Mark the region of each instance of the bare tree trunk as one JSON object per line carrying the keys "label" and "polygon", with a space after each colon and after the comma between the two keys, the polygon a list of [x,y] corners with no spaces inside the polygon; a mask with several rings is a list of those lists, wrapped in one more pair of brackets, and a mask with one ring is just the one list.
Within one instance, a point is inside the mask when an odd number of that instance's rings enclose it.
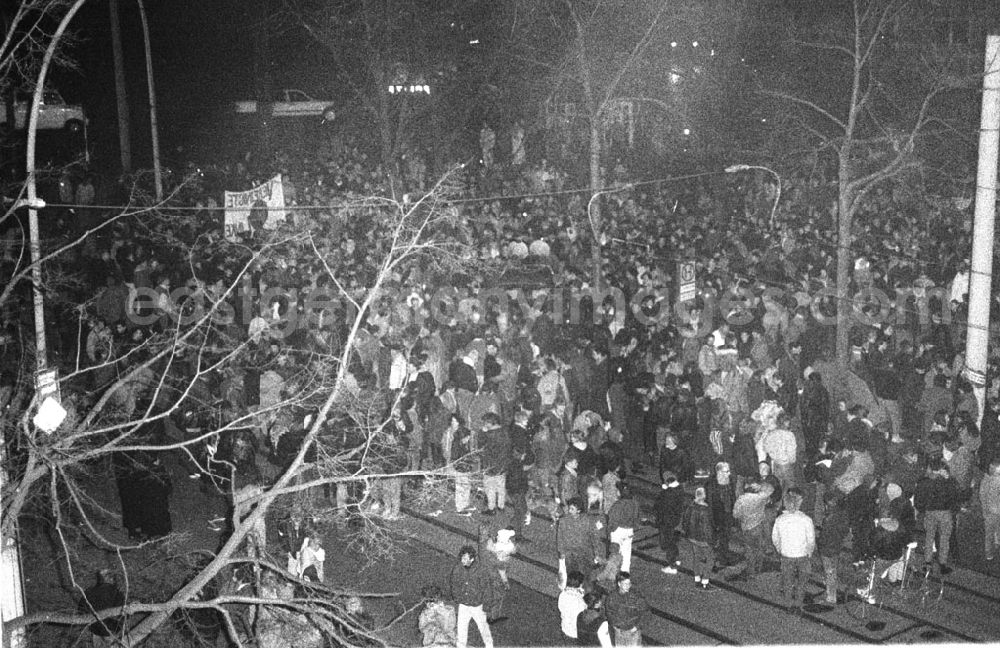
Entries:
{"label": "bare tree trunk", "polygon": [[397,139],[390,124],[391,120],[391,113],[388,94],[385,86],[384,79],[380,77],[378,81],[379,87],[376,88],[380,144],[380,148],[382,163],[395,199],[400,200],[402,196],[399,171],[396,158],[397,148]]}
{"label": "bare tree trunk", "polygon": [[[590,142],[589,159],[590,185],[592,198],[603,189],[601,168],[602,147],[600,125],[600,114],[604,106],[595,102],[594,90],[587,61],[585,35],[581,22],[576,21],[576,33],[578,44],[578,65],[588,113]],[[600,204],[600,199],[588,203],[588,217],[594,239],[591,251],[592,269],[594,290],[601,287],[602,255],[600,236],[602,224]]]}
{"label": "bare tree trunk", "polygon": [[[600,199],[594,201],[591,217],[592,221],[592,227],[595,239],[593,243],[591,254],[593,269],[593,289],[599,289],[602,285],[601,277],[602,271],[602,252],[600,236],[602,225]],[[590,174],[590,183],[593,194],[602,190],[601,163],[601,137],[599,125],[592,123],[590,129],[590,154],[589,158]],[[596,309],[600,304],[595,304]]]}
{"label": "bare tree trunk", "polygon": [[838,234],[836,289],[836,359],[844,367],[849,365],[851,352],[850,345],[850,331],[852,319],[852,307],[850,292],[852,261],[850,249],[852,237],[853,206],[848,187],[848,173],[846,161],[841,160],[839,177],[838,216],[837,222]]}

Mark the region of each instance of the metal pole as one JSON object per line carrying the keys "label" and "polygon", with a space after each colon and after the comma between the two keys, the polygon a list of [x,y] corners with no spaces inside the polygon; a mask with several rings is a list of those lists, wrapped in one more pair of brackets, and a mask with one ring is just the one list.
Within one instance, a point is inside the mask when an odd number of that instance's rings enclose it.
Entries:
{"label": "metal pole", "polygon": [[163,192],[157,117],[156,106],[156,100],[151,50],[151,43],[148,22],[143,0],[137,0],[144,37],[144,41],[150,115],[155,191],[157,202],[163,201]]}
{"label": "metal pole", "polygon": [[981,422],[984,410],[990,318],[991,288],[997,189],[998,149],[1000,145],[1000,56],[1000,35],[989,35],[986,45],[977,182],[969,293],[965,376],[972,385],[979,405],[978,421]]}
{"label": "metal pole", "polygon": [[123,174],[129,174],[132,170],[132,158],[130,130],[131,125],[125,78],[118,6],[118,0],[110,0],[109,4],[114,68],[118,118],[118,127],[120,143],[120,157]]}

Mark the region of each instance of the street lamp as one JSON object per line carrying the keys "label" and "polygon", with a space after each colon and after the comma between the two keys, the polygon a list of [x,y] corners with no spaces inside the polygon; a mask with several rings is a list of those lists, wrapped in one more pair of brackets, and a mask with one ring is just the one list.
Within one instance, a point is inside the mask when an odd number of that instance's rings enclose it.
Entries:
{"label": "street lamp", "polygon": [[633,184],[625,184],[627,185],[618,186],[600,190],[595,192],[590,199],[587,206],[587,215],[593,234],[596,243],[602,247],[607,244],[608,238],[606,234],[599,234],[593,220],[591,209],[595,200],[602,194],[614,193],[627,190],[632,188]]}
{"label": "street lamp", "polygon": [[163,188],[158,131],[155,88],[154,82],[149,27],[143,0],[137,0],[144,38],[144,43],[150,116],[155,190],[156,201],[163,201]]}
{"label": "street lamp", "polygon": [[780,175],[771,168],[759,165],[736,164],[730,166],[725,169],[725,173],[736,173],[751,170],[763,170],[773,175],[777,181],[777,194],[775,198],[771,213],[770,222],[771,229],[774,229],[775,223],[775,216],[777,207],[780,201],[782,187]]}

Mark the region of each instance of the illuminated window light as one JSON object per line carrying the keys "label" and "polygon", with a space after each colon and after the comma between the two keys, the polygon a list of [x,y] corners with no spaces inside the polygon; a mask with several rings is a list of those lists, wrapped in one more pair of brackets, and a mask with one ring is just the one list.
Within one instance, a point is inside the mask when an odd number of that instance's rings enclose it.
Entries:
{"label": "illuminated window light", "polygon": [[679,83],[681,79],[680,75],[674,72],[670,72],[670,83],[675,85]]}
{"label": "illuminated window light", "polygon": [[692,47],[697,48],[699,44],[698,41],[693,41],[692,43]]}
{"label": "illuminated window light", "polygon": [[710,56],[715,56],[716,53],[714,49],[711,49],[710,54]]}
{"label": "illuminated window light", "polygon": [[673,43],[672,41],[670,45],[672,48],[676,48],[678,45],[678,44],[675,40]]}
{"label": "illuminated window light", "polygon": [[480,43],[480,40],[478,39],[472,39],[474,40],[470,40],[469,43],[471,45],[475,45]]}
{"label": "illuminated window light", "polygon": [[690,135],[690,129],[686,128],[682,130],[683,134],[683,135],[687,136]]}

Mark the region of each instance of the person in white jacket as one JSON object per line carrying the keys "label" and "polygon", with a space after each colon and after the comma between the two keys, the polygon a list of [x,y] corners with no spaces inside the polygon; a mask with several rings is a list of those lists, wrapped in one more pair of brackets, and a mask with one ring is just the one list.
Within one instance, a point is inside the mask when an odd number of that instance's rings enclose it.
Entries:
{"label": "person in white jacket", "polygon": [[324,572],[325,556],[325,551],[322,546],[321,540],[318,535],[309,534],[305,539],[298,555],[297,577],[315,581],[323,582],[325,578]]}
{"label": "person in white jacket", "polygon": [[785,511],[776,519],[772,532],[772,541],[780,557],[781,578],[780,583],[781,597],[789,607],[798,608],[803,604],[805,587],[809,580],[811,568],[811,557],[815,549],[815,529],[812,519],[800,510],[803,499],[802,491],[794,486],[785,493],[783,501]]}

